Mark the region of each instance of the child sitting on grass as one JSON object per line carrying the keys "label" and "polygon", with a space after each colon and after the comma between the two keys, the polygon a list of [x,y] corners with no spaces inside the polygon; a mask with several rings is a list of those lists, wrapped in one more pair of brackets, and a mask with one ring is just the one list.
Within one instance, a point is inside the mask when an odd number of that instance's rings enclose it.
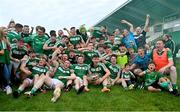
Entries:
{"label": "child sitting on grass", "polygon": [[131,79],[136,77],[134,75],[130,70],[130,64],[126,63],[128,64],[125,64],[125,66],[123,70],[122,69],[121,80],[122,85],[126,90],[128,86],[130,88],[128,89],[133,89],[134,87],[134,85],[131,80]]}
{"label": "child sitting on grass", "polygon": [[[169,79],[162,74],[156,71],[155,70],[155,64],[152,62],[151,61],[148,65],[148,69],[140,73],[139,76],[144,76],[145,82],[145,87],[148,91],[155,92],[161,91],[163,90],[167,90],[171,93],[173,94],[174,93],[172,87],[172,85]],[[176,96],[175,93],[174,95]]]}

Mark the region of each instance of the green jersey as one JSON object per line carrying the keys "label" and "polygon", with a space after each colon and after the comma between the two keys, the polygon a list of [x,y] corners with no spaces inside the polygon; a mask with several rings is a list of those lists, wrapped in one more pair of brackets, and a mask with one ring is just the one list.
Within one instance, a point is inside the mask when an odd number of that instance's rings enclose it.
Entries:
{"label": "green jersey", "polygon": [[109,41],[105,41],[104,44],[110,48],[112,49],[113,45],[113,43],[112,42],[108,40]]}
{"label": "green jersey", "polygon": [[39,61],[39,58],[34,58],[32,59],[28,59],[26,63],[26,67],[31,71],[33,67],[33,64],[36,63],[36,65]]}
{"label": "green jersey", "polygon": [[14,44],[11,44],[11,53],[12,57],[18,59],[22,59],[24,56],[25,55],[27,54],[27,48],[24,44],[21,48],[18,48],[18,46],[15,42]]}
{"label": "green jersey", "polygon": [[33,46],[32,46],[36,54],[37,53],[42,54],[44,50],[43,51],[43,46],[44,44],[48,39],[49,38],[45,35],[41,37],[40,38],[37,34],[34,38],[33,36]]}
{"label": "green jersey", "polygon": [[111,79],[115,79],[120,71],[121,70],[119,66],[120,65],[115,64],[117,65],[113,65],[109,62],[106,62],[105,64],[108,69],[109,69],[110,73],[110,77]]}
{"label": "green jersey", "polygon": [[23,39],[24,43],[28,43],[32,48],[33,46],[33,39],[36,35],[37,37],[37,34],[33,34],[31,35],[27,36],[29,37],[24,37]]}
{"label": "green jersey", "polygon": [[121,43],[121,39],[120,35],[116,35],[114,38],[114,44],[116,45],[120,45]]}
{"label": "green jersey", "polygon": [[85,42],[89,39],[88,38],[87,34],[81,34],[82,37]]}
{"label": "green jersey", "polygon": [[6,42],[2,41],[0,41],[0,50],[4,50],[4,54],[0,55],[0,63],[7,64],[11,63],[10,62],[10,60],[9,51],[8,51]]}
{"label": "green jersey", "polygon": [[65,48],[66,47],[65,43],[63,43],[59,40],[57,40],[55,44],[56,47],[61,47]]}
{"label": "green jersey", "polygon": [[75,76],[81,77],[79,78],[83,79],[83,76],[88,74],[88,71],[90,67],[88,66],[90,65],[84,64],[75,64],[72,66],[72,70],[73,69],[75,74],[77,75]]}
{"label": "green jersey", "polygon": [[147,73],[147,70],[145,71],[144,72],[145,85],[146,87],[149,86],[154,83],[154,82],[160,80],[158,79],[164,76],[160,73],[156,71],[150,72],[152,73]]}
{"label": "green jersey", "polygon": [[98,75],[99,77],[103,77],[105,75],[105,71],[106,67],[103,63],[98,63],[97,66],[91,66],[90,69],[91,75]]}
{"label": "green jersey", "polygon": [[77,35],[69,37],[69,39],[70,43],[74,45],[75,47],[75,45],[80,43],[82,41],[82,37],[80,35]]}
{"label": "green jersey", "polygon": [[165,41],[165,48],[169,48],[171,51],[173,55],[175,52],[175,47],[176,47],[175,43],[172,39],[168,39],[170,40]]}
{"label": "green jersey", "polygon": [[45,75],[48,70],[48,68],[47,67],[37,66],[39,65],[35,66],[32,68],[32,76],[36,75],[36,74],[40,75],[44,73]]}
{"label": "green jersey", "polygon": [[121,76],[121,78],[125,79],[129,79],[130,80],[133,75],[134,74],[130,71],[128,72],[123,72]]}
{"label": "green jersey", "polygon": [[118,45],[116,45],[116,44],[112,46],[111,50],[114,52],[118,50],[118,48],[119,50]]}
{"label": "green jersey", "polygon": [[60,41],[62,37],[61,36],[57,36],[59,37],[56,37],[57,41]]}
{"label": "green jersey", "polygon": [[[50,40],[52,39],[49,39],[44,43],[47,44],[48,47],[52,47],[55,46],[56,42],[57,41],[53,42]],[[52,54],[53,52],[53,51],[49,49],[50,50],[44,50],[44,54],[46,54],[48,56]]]}
{"label": "green jersey", "polygon": [[91,64],[92,62],[92,60],[93,56],[98,55],[99,56],[98,52],[97,52],[93,50],[94,51],[84,51],[83,53],[85,57],[85,63],[87,64]]}
{"label": "green jersey", "polygon": [[[58,79],[60,78],[57,77],[62,76],[70,76],[71,74],[70,69],[68,68],[66,69],[60,66],[59,66],[56,71],[53,78]],[[67,81],[67,79],[60,79],[63,83],[66,83]]]}
{"label": "green jersey", "polygon": [[92,31],[92,35],[94,38],[95,36],[98,42],[99,38],[103,37],[103,33],[101,32],[99,28],[94,28],[93,33]]}
{"label": "green jersey", "polygon": [[21,34],[20,34],[15,31],[9,31],[11,32],[7,32],[6,36],[10,43],[13,44],[11,43],[16,43],[17,41],[21,39]]}

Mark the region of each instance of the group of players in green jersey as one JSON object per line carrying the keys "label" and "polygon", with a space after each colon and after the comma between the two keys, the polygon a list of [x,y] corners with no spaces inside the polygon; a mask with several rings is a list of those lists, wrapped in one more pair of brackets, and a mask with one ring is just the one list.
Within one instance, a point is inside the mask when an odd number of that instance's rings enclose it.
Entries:
{"label": "group of players in green jersey", "polygon": [[[21,94],[23,93],[29,97],[34,96],[38,90],[43,92],[48,89],[52,89],[53,93],[52,102],[56,102],[60,96],[62,91],[69,92],[72,88],[76,90],[77,94],[84,92],[89,92],[91,88],[87,85],[102,85],[101,92],[109,92],[112,85],[121,85],[125,89],[146,89],[151,92],[164,91],[169,91],[169,93],[179,97],[176,84],[177,80],[177,76],[176,67],[174,66],[172,49],[166,46],[166,42],[169,38],[169,35],[164,35],[162,40],[158,40],[153,49],[151,45],[146,43],[146,32],[148,32],[149,16],[147,14],[145,25],[143,31],[140,27],[134,28],[132,24],[125,20],[121,20],[121,24],[127,24],[130,28],[130,30],[125,29],[120,32],[120,29],[115,29],[113,33],[110,34],[105,26],[91,28],[87,31],[84,25],[80,26],[79,29],[72,27],[68,30],[67,28],[58,31],[52,30],[47,35],[45,28],[41,26],[36,26],[35,33],[33,33],[34,28],[27,25],[22,25],[12,20],[7,27],[0,27],[0,70],[1,74],[0,87],[8,94],[13,93],[13,97],[17,98]],[[11,87],[15,84],[18,84],[18,89],[13,91]],[[26,88],[32,88],[31,90],[25,92]],[[168,78],[166,74],[169,74],[170,78]],[[64,34],[63,30],[68,34]]]}

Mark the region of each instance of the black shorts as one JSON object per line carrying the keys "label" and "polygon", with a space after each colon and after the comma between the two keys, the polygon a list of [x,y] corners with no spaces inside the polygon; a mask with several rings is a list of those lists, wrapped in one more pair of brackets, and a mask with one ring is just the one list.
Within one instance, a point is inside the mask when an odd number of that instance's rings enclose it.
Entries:
{"label": "black shorts", "polygon": [[160,88],[161,90],[160,84],[159,86],[158,81],[155,81],[155,82],[148,86],[148,87],[151,86],[154,88]]}
{"label": "black shorts", "polygon": [[131,80],[127,80],[125,81],[127,85],[128,86],[132,84]]}

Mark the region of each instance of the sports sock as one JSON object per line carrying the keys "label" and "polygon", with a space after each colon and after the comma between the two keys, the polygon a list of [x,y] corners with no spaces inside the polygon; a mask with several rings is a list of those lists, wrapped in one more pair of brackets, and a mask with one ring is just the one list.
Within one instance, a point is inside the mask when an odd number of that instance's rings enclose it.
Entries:
{"label": "sports sock", "polygon": [[35,88],[34,86],[31,90],[31,93],[34,94],[35,94],[35,93],[37,90],[36,86]]}
{"label": "sports sock", "polygon": [[19,87],[17,91],[19,93],[21,93],[24,89],[21,87]]}
{"label": "sports sock", "polygon": [[173,89],[177,89],[177,85],[176,84],[172,84]]}

